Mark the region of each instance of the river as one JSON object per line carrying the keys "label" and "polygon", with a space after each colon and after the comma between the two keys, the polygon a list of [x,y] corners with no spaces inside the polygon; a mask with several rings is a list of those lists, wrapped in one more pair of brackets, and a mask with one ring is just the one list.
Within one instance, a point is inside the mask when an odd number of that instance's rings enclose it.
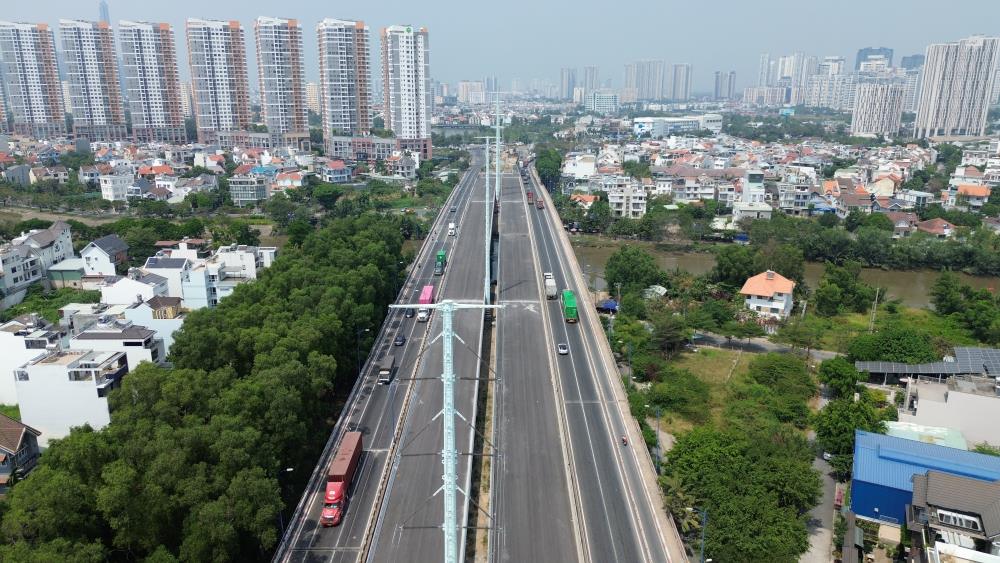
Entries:
{"label": "river", "polygon": [[[861,277],[865,282],[887,291],[890,298],[900,299],[905,306],[922,308],[930,306],[929,291],[941,273],[931,270],[918,270],[894,271],[871,268],[862,268]],[[713,254],[706,252],[659,251],[648,244],[645,249],[656,258],[659,265],[666,270],[682,269],[696,275],[707,273],[714,267],[715,261]],[[605,290],[604,268],[608,258],[617,248],[613,246],[574,246],[574,250],[581,267],[590,279],[590,284],[598,290]],[[1000,287],[1000,279],[995,277],[975,276],[958,273],[961,282],[977,288],[989,288],[995,290]],[[824,266],[820,263],[808,262],[805,266],[805,280],[810,289],[816,289],[823,274]]]}

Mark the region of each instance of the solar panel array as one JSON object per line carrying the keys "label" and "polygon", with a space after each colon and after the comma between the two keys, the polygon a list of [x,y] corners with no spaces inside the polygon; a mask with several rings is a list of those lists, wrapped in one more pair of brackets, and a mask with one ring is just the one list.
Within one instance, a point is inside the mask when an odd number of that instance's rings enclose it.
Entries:
{"label": "solar panel array", "polygon": [[863,361],[855,362],[856,370],[879,374],[920,375],[938,375],[971,374],[988,375],[996,377],[1000,376],[1000,349],[993,348],[959,347],[955,348],[954,361],[928,363],[924,364],[908,364],[893,362],[871,361]]}

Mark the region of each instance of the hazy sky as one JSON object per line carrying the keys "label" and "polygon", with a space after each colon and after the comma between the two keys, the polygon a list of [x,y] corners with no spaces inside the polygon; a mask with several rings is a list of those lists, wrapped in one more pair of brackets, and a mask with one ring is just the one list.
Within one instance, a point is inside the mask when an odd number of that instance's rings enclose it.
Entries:
{"label": "hazy sky", "polygon": [[[760,52],[769,52],[774,56],[798,50],[815,56],[842,55],[852,66],[857,48],[883,45],[895,49],[895,58],[924,51],[927,43],[953,41],[972,34],[1000,34],[1000,0],[830,0],[823,2],[803,0],[719,0],[715,1],[501,0],[495,3],[446,0],[381,0],[329,2],[298,0],[162,0],[109,0],[111,18],[169,22],[174,24],[182,75],[187,77],[184,20],[188,17],[241,20],[245,26],[252,79],[256,80],[252,21],[259,15],[298,18],[304,25],[307,79],[317,78],[315,23],[324,17],[364,20],[372,29],[373,69],[378,81],[378,29],[389,24],[425,25],[430,33],[432,77],[447,82],[498,75],[505,90],[516,76],[526,85],[533,77],[557,83],[561,66],[580,67],[598,65],[601,79],[611,78],[615,87],[622,86],[623,64],[641,58],[694,64],[694,92],[710,91],[715,70],[736,70],[739,88],[753,84]],[[57,26],[59,18],[98,19],[98,0],[4,0],[0,18],[16,21],[45,22]]]}

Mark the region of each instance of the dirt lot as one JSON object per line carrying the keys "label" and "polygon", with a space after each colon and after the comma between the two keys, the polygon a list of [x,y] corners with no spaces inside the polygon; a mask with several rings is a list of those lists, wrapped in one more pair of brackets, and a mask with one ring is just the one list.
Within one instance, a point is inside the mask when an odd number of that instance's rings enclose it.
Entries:
{"label": "dirt lot", "polygon": [[15,207],[12,206],[0,208],[0,221],[12,221],[17,222],[32,219],[39,219],[47,221],[64,220],[75,220],[85,224],[93,226],[118,220],[122,216],[117,214],[95,215],[57,213],[28,208]]}

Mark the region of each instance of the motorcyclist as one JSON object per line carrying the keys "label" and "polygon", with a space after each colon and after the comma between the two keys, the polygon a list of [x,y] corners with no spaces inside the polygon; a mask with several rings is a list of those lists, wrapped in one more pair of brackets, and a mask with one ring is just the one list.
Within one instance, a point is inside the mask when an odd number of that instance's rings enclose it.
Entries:
{"label": "motorcyclist", "polygon": [[622,444],[625,446],[627,446],[628,445],[627,436],[623,434],[621,437]]}

